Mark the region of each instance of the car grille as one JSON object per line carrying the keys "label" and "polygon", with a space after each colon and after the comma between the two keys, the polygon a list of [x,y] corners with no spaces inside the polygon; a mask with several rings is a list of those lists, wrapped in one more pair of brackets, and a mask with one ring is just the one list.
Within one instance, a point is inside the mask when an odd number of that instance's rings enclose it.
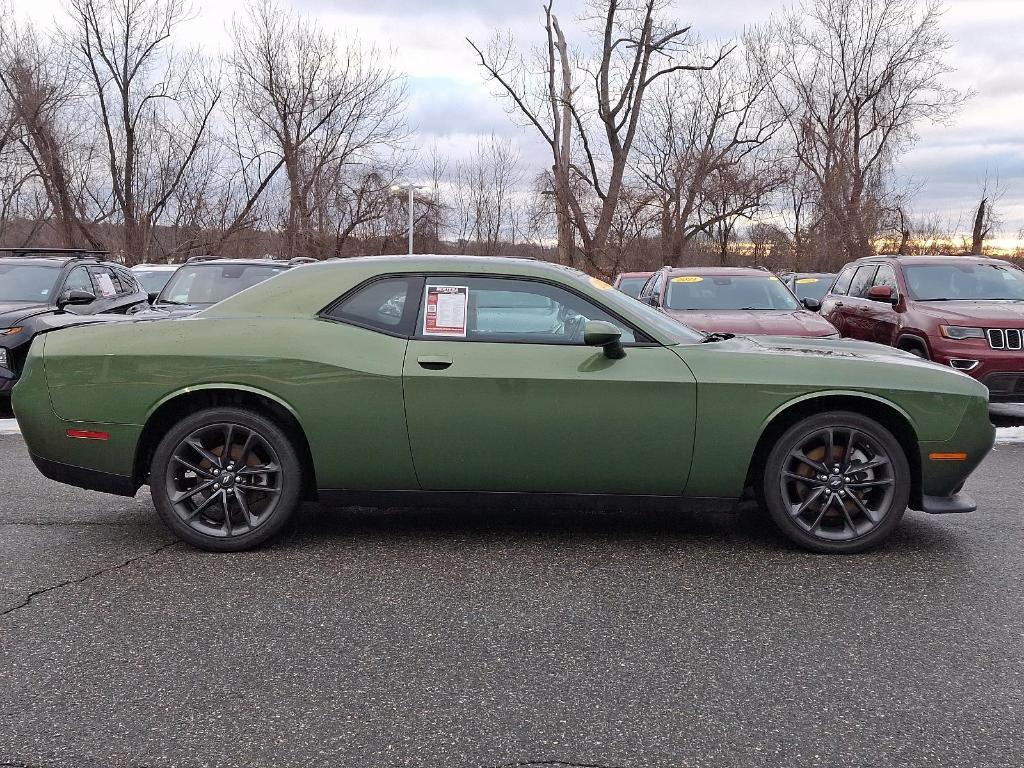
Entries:
{"label": "car grille", "polygon": [[999,373],[991,374],[983,379],[982,383],[986,385],[990,392],[990,398],[992,402],[1024,402],[1024,372],[1020,373]]}
{"label": "car grille", "polygon": [[991,348],[999,350],[1021,350],[1024,346],[1024,332],[1020,329],[987,329],[987,337]]}

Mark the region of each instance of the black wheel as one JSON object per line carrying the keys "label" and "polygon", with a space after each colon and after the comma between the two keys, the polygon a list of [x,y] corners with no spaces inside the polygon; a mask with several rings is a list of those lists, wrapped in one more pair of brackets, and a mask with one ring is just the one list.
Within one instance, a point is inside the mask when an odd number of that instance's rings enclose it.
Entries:
{"label": "black wheel", "polygon": [[761,489],[764,502],[775,523],[784,534],[806,549],[824,553],[855,553],[871,548],[886,538],[899,523],[907,507],[911,485],[910,467],[902,447],[889,431],[872,419],[851,412],[836,412],[809,417],[789,428],[777,441],[766,460]]}
{"label": "black wheel", "polygon": [[163,520],[179,537],[200,548],[213,551],[240,551],[257,545],[280,531],[299,505],[301,493],[301,469],[299,459],[288,437],[276,424],[254,412],[233,408],[218,408],[198,412],[175,425],[161,441],[154,454],[150,478],[151,492],[155,507]]}

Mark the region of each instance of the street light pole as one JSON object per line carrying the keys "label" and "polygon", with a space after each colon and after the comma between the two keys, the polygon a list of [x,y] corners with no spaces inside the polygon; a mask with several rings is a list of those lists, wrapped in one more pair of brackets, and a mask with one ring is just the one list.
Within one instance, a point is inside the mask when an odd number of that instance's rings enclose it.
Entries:
{"label": "street light pole", "polygon": [[414,252],[414,191],[415,187],[410,183],[408,186],[409,195],[408,206],[409,210],[408,223],[408,254],[411,256]]}

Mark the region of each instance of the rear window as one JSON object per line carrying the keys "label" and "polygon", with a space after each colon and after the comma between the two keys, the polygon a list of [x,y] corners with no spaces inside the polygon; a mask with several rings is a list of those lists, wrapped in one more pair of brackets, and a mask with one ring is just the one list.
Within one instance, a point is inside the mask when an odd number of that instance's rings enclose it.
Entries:
{"label": "rear window", "polygon": [[371,329],[402,335],[410,335],[418,306],[409,296],[418,291],[422,278],[414,276],[404,276],[377,280],[365,285],[343,299],[323,313],[323,317]]}
{"label": "rear window", "polygon": [[287,270],[285,265],[259,265],[206,263],[180,267],[162,291],[160,298],[161,302],[185,305],[212,305]]}

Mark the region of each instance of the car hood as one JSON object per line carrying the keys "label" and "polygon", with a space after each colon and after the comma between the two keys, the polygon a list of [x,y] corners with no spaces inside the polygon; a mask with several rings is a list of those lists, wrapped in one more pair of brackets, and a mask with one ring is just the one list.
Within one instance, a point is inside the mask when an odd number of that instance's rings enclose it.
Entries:
{"label": "car hood", "polygon": [[0,327],[9,327],[35,314],[54,310],[46,304],[27,302],[0,302]]}
{"label": "car hood", "polygon": [[1024,327],[1024,301],[961,301],[921,302],[913,302],[914,310],[935,318],[947,324],[981,327]]}
{"label": "car hood", "polygon": [[816,313],[805,310],[781,311],[755,311],[733,310],[708,312],[692,311],[666,310],[667,314],[690,328],[709,333],[720,332],[733,333],[739,335],[756,335],[822,337],[835,335],[839,332],[831,323]]}

